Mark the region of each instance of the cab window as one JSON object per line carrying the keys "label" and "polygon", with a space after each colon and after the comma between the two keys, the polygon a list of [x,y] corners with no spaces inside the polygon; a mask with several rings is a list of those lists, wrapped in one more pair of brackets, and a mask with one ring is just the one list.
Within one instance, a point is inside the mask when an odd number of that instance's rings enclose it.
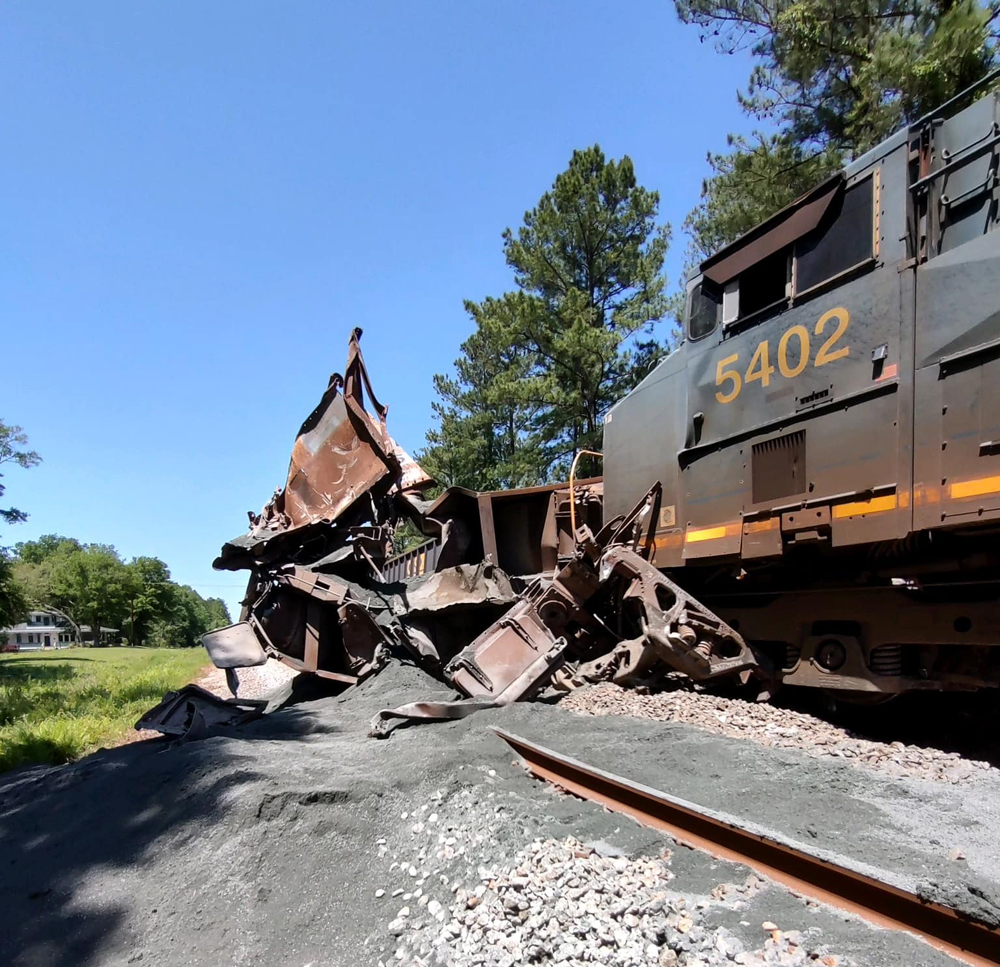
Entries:
{"label": "cab window", "polygon": [[688,337],[692,340],[696,340],[708,335],[716,328],[721,302],[721,290],[708,280],[703,280],[690,292],[688,308]]}
{"label": "cab window", "polygon": [[869,177],[846,189],[816,230],[798,241],[795,248],[795,293],[802,293],[873,258],[874,225],[873,198],[873,179]]}

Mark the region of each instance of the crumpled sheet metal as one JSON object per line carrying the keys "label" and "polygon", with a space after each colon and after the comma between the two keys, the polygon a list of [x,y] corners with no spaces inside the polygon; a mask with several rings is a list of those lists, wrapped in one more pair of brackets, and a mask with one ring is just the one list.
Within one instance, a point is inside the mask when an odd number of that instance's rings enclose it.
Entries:
{"label": "crumpled sheet metal", "polygon": [[[276,545],[272,555],[280,557],[284,551],[307,539],[305,530],[339,521],[346,527],[369,517],[374,503],[391,494],[422,490],[435,481],[389,436],[386,426],[387,408],[375,397],[360,348],[361,328],[355,328],[350,338],[344,376],[334,373],[320,402],[302,424],[294,442],[285,485],[274,494],[259,515],[251,515],[250,532],[227,543],[213,565],[219,569],[241,570],[268,556],[269,545]],[[365,405],[365,395],[376,415],[370,414]]]}
{"label": "crumpled sheet metal", "polygon": [[[293,447],[286,483],[259,527],[281,520],[287,530],[318,521],[334,521],[360,497],[389,475],[402,474],[393,443],[386,429],[387,408],[374,397],[360,347],[361,329],[352,332],[344,375],[334,374],[320,402],[301,426]],[[366,389],[377,419],[367,412],[363,404]]]}
{"label": "crumpled sheet metal", "polygon": [[509,577],[499,568],[484,562],[477,565],[459,565],[427,575],[407,589],[404,603],[403,596],[397,597],[398,607],[396,614],[432,613],[457,607],[478,607],[484,605],[510,605],[515,601],[516,595]]}
{"label": "crumpled sheet metal", "polygon": [[[251,522],[250,532],[225,545],[215,567],[252,570],[241,621],[205,637],[214,662],[224,669],[235,693],[238,669],[272,656],[303,672],[349,687],[376,673],[389,661],[411,658],[466,696],[453,701],[418,703],[379,714],[379,734],[397,721],[456,717],[530,698],[551,685],[564,689],[589,681],[654,682],[673,668],[701,681],[727,674],[766,678],[755,653],[734,630],[649,564],[661,495],[657,482],[629,514],[603,521],[601,479],[482,494],[455,487],[429,503],[422,496],[433,480],[388,436],[385,408],[373,394],[355,328],[350,340],[344,376],[333,375],[319,404],[301,426],[293,448],[285,485]],[[174,696],[153,718],[184,732],[200,721],[226,720],[233,710]],[[414,569],[389,559],[392,540],[404,516],[435,542],[433,555],[417,547]]]}
{"label": "crumpled sheet metal", "polygon": [[261,716],[267,706],[267,701],[261,700],[222,699],[197,685],[188,685],[174,692],[167,693],[159,704],[144,714],[135,725],[135,730],[153,730],[186,741],[202,738],[214,728],[222,726],[238,726]]}
{"label": "crumpled sheet metal", "polygon": [[[551,578],[536,579],[510,609],[453,658],[443,669],[444,677],[468,698],[452,703],[417,703],[379,712],[370,734],[382,736],[394,720],[418,722],[469,713],[479,707],[495,707],[530,698],[551,684],[564,690],[589,681],[608,678],[633,683],[645,676],[655,677],[673,669],[700,681],[737,673],[746,681],[753,674],[765,684],[760,697],[767,696],[771,673],[737,632],[648,563],[661,492],[657,483],[626,517],[607,523],[596,537],[584,526],[578,529],[575,556]],[[571,655],[576,667],[562,671]]]}

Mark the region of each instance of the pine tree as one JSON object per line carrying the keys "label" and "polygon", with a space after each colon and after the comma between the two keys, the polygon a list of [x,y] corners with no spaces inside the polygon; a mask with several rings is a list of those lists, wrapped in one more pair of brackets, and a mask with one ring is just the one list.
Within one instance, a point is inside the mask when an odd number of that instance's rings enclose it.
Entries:
{"label": "pine tree", "polygon": [[756,135],[752,141],[731,137],[731,152],[707,157],[714,174],[704,183],[701,201],[685,224],[692,237],[692,259],[711,253],[771,215],[848,160],[859,156],[904,124],[924,114],[985,75],[996,64],[1000,3],[944,0],[676,0],[680,20],[699,26],[703,40],[710,39],[723,54],[749,50],[757,60],[746,90],[737,96],[748,114],[777,127],[777,133]]}
{"label": "pine tree", "polygon": [[[498,297],[466,305],[478,327],[456,363],[456,378],[436,376],[438,429],[429,434],[428,468],[449,480],[502,481],[507,487],[565,476],[576,450],[600,449],[603,420],[608,408],[640,380],[663,352],[654,335],[654,326],[668,311],[662,267],[669,240],[669,227],[656,225],[659,195],[638,185],[630,158],[608,161],[597,145],[574,153],[568,167],[526,215],[520,229],[504,231],[504,251],[518,289]],[[589,462],[581,472],[600,472]]]}

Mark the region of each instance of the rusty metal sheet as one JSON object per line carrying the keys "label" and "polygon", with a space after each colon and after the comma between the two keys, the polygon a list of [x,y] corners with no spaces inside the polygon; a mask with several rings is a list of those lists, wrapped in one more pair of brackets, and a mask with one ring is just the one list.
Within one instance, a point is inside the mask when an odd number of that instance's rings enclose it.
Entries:
{"label": "rusty metal sheet", "polygon": [[522,601],[490,628],[448,665],[445,673],[456,687],[468,696],[488,699],[503,706],[522,698],[547,682],[553,672],[560,665],[569,642],[566,637],[556,637],[544,622],[531,601]]}
{"label": "rusty metal sheet", "polygon": [[484,605],[509,605],[514,603],[516,596],[509,578],[503,570],[484,562],[478,565],[461,565],[429,575],[425,581],[417,584],[406,595],[406,613],[421,612],[434,612],[456,607],[476,607]]}
{"label": "rusty metal sheet", "polygon": [[[285,489],[273,500],[258,526],[284,525],[281,529],[292,529],[315,521],[335,521],[362,496],[387,477],[402,474],[396,447],[386,431],[386,409],[374,395],[360,349],[361,330],[356,328],[351,336],[344,376],[334,373],[321,401],[300,428],[292,452]],[[366,389],[377,418],[370,415],[363,404]],[[415,476],[419,468],[411,459],[408,471]]]}

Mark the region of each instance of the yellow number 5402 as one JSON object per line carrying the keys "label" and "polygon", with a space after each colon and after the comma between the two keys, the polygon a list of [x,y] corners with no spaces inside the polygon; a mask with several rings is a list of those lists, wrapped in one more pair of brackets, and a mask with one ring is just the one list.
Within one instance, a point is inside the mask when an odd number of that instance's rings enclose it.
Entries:
{"label": "yellow number 5402", "polygon": [[[768,340],[763,340],[757,346],[743,376],[734,366],[739,364],[739,354],[735,353],[717,361],[716,386],[729,388],[715,392],[717,401],[724,404],[732,402],[739,396],[744,386],[758,380],[763,387],[768,387],[776,367],[770,363],[770,350]],[[784,378],[793,378],[801,374],[808,364],[810,355],[810,334],[805,326],[795,325],[784,332],[779,341],[777,352],[777,369]],[[822,336],[829,322],[836,319],[836,327],[821,346],[813,362],[814,367],[819,367],[849,355],[849,346],[832,349],[847,330],[851,316],[846,308],[838,307],[826,312],[816,321],[813,335]]]}

